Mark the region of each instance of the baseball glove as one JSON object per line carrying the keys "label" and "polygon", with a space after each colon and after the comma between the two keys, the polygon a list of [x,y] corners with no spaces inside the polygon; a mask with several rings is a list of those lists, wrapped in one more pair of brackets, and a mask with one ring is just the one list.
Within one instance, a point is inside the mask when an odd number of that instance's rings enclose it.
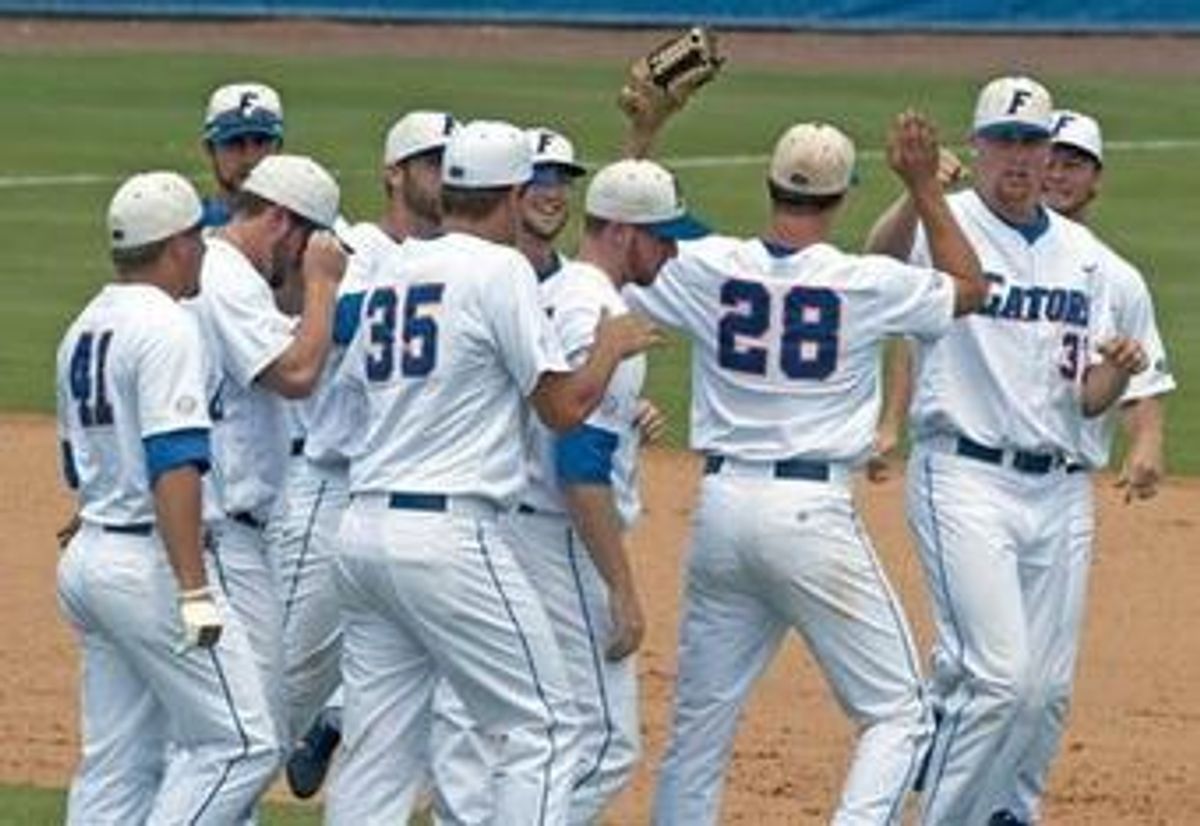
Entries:
{"label": "baseball glove", "polygon": [[636,132],[652,134],[675,112],[681,109],[695,91],[715,77],[726,59],[718,54],[715,34],[704,28],[695,27],[658,45],[646,55],[637,59],[630,65],[627,78],[618,98],[618,103]]}

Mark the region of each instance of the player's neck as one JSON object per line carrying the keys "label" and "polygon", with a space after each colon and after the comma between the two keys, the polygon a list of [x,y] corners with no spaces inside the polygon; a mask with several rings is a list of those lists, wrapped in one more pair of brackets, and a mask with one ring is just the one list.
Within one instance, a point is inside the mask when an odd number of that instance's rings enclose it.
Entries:
{"label": "player's neck", "polygon": [[510,213],[505,214],[505,210],[499,209],[483,219],[470,218],[463,216],[447,216],[443,223],[443,229],[448,232],[458,232],[476,236],[498,244],[513,246],[515,242],[512,222]]}
{"label": "player's neck", "polygon": [[265,275],[268,271],[271,258],[271,244],[263,233],[254,231],[252,223],[248,221],[236,221],[218,230],[218,236],[236,248],[252,265],[259,272]]}
{"label": "player's neck", "polygon": [[576,260],[589,264],[603,272],[613,283],[616,288],[620,289],[625,281],[620,264],[620,256],[585,233],[581,238]]}
{"label": "player's neck", "polygon": [[795,250],[802,249],[811,245],[824,242],[828,239],[831,221],[824,215],[801,215],[782,213],[775,213],[770,224],[762,236],[768,242]]}

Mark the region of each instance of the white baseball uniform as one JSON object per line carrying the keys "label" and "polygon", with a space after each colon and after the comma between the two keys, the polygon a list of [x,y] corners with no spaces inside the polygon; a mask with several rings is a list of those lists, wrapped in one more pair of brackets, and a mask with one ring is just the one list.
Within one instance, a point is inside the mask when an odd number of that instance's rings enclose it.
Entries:
{"label": "white baseball uniform", "polygon": [[[596,823],[605,807],[630,779],[640,753],[635,657],[609,663],[604,654],[611,627],[607,588],[580,535],[573,528],[561,488],[566,484],[609,484],[624,527],[632,526],[640,510],[637,482],[637,458],[640,436],[635,420],[646,368],[643,355],[625,360],[614,373],[603,400],[584,425],[561,437],[533,419],[529,482],[516,509],[503,520],[519,553],[517,561],[537,587],[566,664],[580,726],[580,762],[575,768],[568,823]],[[488,743],[473,730],[470,717],[452,692],[438,690],[434,701],[433,774],[437,792],[436,811],[439,823],[492,823],[494,791]],[[570,363],[577,365],[586,360],[602,308],[617,316],[628,311],[625,302],[607,274],[590,264],[560,258],[560,268],[540,284],[541,301]]]}
{"label": "white baseball uniform", "polygon": [[294,404],[304,437],[298,443],[293,432],[292,455],[280,505],[270,530],[271,552],[278,564],[282,601],[284,691],[290,743],[305,733],[340,683],[341,631],[338,596],[332,571],[341,520],[349,503],[349,459],[360,436],[364,409],[351,387],[336,380],[344,351],[359,324],[366,287],[375,269],[398,245],[374,223],[362,222],[340,233],[352,249],[339,290],[333,333],[334,343],[316,390],[310,397]]}
{"label": "white baseball uniform", "polygon": [[527,398],[544,372],[567,369],[547,320],[539,310],[535,275],[519,252],[470,235],[449,233],[432,240],[407,239],[378,273],[365,299],[362,324],[345,354],[341,373],[366,396],[367,415],[361,448],[350,460],[351,504],[344,519],[335,569],[343,617],[343,748],[329,792],[329,823],[405,822],[424,772],[432,691],[445,678],[483,729],[502,737],[496,770],[504,775],[495,800],[496,823],[564,823],[576,753],[576,727],[564,665],[540,599],[520,568],[498,518],[523,486]]}
{"label": "white baseball uniform", "polygon": [[[157,475],[189,463],[208,468],[209,418],[205,410],[204,355],[196,322],[161,289],[147,284],[106,285],[73,323],[60,344],[57,361],[58,425],[67,477],[78,490],[83,524],[58,563],[58,600],[82,642],[82,757],[68,797],[68,824],[184,823],[229,824],[243,817],[266,787],[278,764],[277,745],[264,690],[242,625],[219,592],[214,595],[226,625],[215,648],[184,648],[176,579],[157,529],[152,484]],[[218,580],[213,558],[206,559],[210,583]]]}
{"label": "white baseball uniform", "polygon": [[955,289],[947,275],[882,258],[847,255],[822,242],[795,252],[757,239],[711,238],[681,245],[678,259],[668,262],[651,288],[626,290],[632,307],[692,337],[691,445],[707,457],[687,569],[673,725],[656,792],[654,822],[660,824],[716,824],[725,774],[741,706],[790,627],[802,635],[861,734],[832,823],[898,823],[904,798],[932,731],[907,622],[855,511],[850,484],[851,470],[868,457],[880,402],[878,368],[881,339],[901,332],[934,339],[952,326]]}
{"label": "white baseball uniform", "polygon": [[205,493],[217,507],[206,509],[214,538],[214,551],[220,563],[221,584],[234,608],[242,617],[266,685],[281,739],[285,736],[282,690],[282,607],[277,570],[266,541],[265,528],[284,478],[289,452],[289,436],[283,399],[257,382],[257,378],[287,349],[293,338],[294,321],[278,311],[269,285],[242,252],[223,238],[207,237],[200,295],[186,304],[197,313],[211,361],[209,380],[209,407],[213,420],[213,467]]}
{"label": "white baseball uniform", "polygon": [[[1030,726],[1040,725],[1047,700],[1045,666],[1065,595],[1071,485],[1065,463],[1078,447],[1082,419],[1079,395],[1083,374],[1110,325],[1104,288],[1106,262],[1088,230],[1043,209],[1036,224],[1018,229],[994,214],[972,190],[950,196],[951,207],[978,254],[991,290],[983,308],[938,341],[921,341],[916,352],[911,424],[914,440],[907,479],[908,508],[935,613],[934,692],[944,706],[925,785],[924,822],[934,824],[984,823],[998,807],[1002,790],[1010,784]],[[919,231],[912,257],[917,263],[928,261],[927,243]]]}
{"label": "white baseball uniform", "polygon": [[[1005,808],[1029,824],[1037,820],[1051,764],[1059,749],[1070,702],[1079,644],[1083,624],[1095,526],[1092,481],[1088,471],[1106,468],[1110,461],[1112,441],[1118,416],[1115,406],[1103,416],[1083,421],[1079,456],[1069,467],[1069,545],[1066,573],[1066,596],[1062,603],[1049,663],[1046,691],[1049,696],[1040,725],[1033,727],[1031,742],[1019,766]],[[1104,271],[1115,330],[1142,343],[1150,368],[1132,377],[1121,403],[1163,395],[1177,387],[1168,365],[1167,356],[1155,319],[1153,301],[1142,275],[1130,264],[1105,245],[1106,261]]]}

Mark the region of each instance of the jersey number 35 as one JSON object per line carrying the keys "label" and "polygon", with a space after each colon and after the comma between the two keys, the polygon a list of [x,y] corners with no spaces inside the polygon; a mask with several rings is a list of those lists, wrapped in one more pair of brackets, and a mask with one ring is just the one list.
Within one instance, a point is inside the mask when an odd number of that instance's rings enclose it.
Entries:
{"label": "jersey number 35", "polygon": [[[397,343],[400,350],[399,367],[401,376],[413,378],[426,376],[434,369],[437,359],[438,329],[436,316],[429,311],[440,305],[445,285],[436,282],[411,285],[404,294],[402,319],[398,318],[400,299],[395,289],[388,287],[374,290],[367,299],[366,310],[370,347],[366,355],[365,365],[367,378],[374,382],[389,381],[395,373]],[[397,341],[397,327],[401,335]]]}

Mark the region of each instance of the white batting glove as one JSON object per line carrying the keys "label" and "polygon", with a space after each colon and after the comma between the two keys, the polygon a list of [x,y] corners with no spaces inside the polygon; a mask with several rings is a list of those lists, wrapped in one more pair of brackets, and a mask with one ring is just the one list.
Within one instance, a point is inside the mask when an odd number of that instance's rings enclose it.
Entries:
{"label": "white batting glove", "polygon": [[223,629],[223,622],[216,604],[208,586],[187,591],[181,591],[179,595],[179,610],[184,629],[184,646],[190,647],[213,648],[219,640]]}

